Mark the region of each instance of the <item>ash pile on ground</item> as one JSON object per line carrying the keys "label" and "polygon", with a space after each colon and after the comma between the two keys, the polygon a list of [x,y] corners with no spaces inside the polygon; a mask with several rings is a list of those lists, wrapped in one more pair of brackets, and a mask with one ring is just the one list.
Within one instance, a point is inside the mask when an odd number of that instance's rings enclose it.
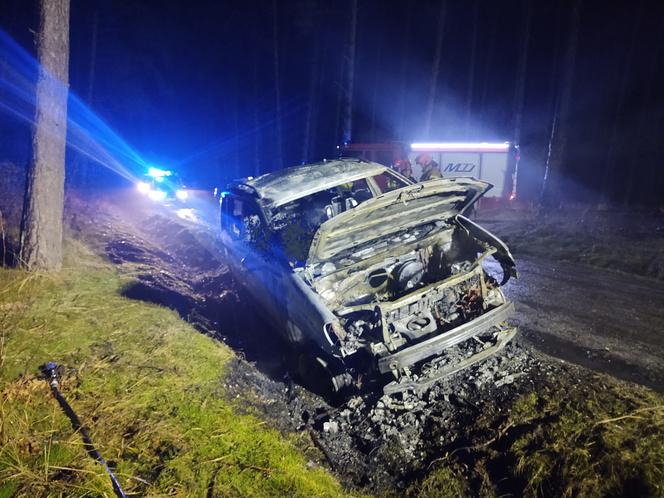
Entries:
{"label": "ash pile on ground", "polygon": [[[127,217],[113,212],[113,205],[93,208],[71,210],[87,215],[69,219],[71,227],[137,280],[123,291],[129,297],[158,303],[172,308],[202,332],[227,343],[239,354],[222,381],[228,397],[235,400],[238,407],[261,416],[283,432],[306,431],[322,460],[347,486],[377,492],[404,488],[424,475],[433,463],[466,446],[478,429],[475,423],[481,414],[492,413],[496,431],[503,418],[504,409],[519,395],[531,391],[544,379],[559,376],[566,367],[533,351],[515,339],[495,356],[439,382],[426,392],[383,395],[382,391],[359,393],[334,405],[296,384],[296,375],[288,370],[289,349],[255,310],[255,305],[233,281],[215,246],[214,236],[161,214],[149,213],[139,228],[127,222]],[[449,354],[459,357],[467,356],[482,344],[468,341]],[[482,435],[493,427],[482,427]],[[503,476],[499,473],[495,477],[499,482]]]}
{"label": "ash pile on ground", "polygon": [[478,428],[476,422],[481,414],[492,413],[494,426],[481,428],[487,430],[497,430],[507,415],[502,409],[519,396],[534,390],[539,382],[564,374],[565,367],[534,352],[515,339],[502,352],[472,367],[440,381],[424,392],[391,394],[373,393],[356,394],[335,407],[287,379],[283,382],[267,379],[245,361],[237,360],[224,381],[227,392],[247,405],[248,411],[257,411],[284,431],[308,431],[314,445],[320,449],[328,465],[348,486],[368,488],[378,492],[390,489],[404,489],[416,479],[424,476],[433,463],[467,446]]}

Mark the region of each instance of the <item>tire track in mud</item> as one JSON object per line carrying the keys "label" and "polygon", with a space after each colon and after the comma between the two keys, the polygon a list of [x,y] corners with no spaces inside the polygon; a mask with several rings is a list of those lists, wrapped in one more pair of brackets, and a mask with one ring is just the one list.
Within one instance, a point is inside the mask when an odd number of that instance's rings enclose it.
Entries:
{"label": "tire track in mud", "polygon": [[[204,246],[199,240],[199,235],[179,223],[156,214],[141,225],[146,235],[132,234],[129,241],[124,237],[107,242],[105,249],[111,260],[120,264],[126,261],[140,263],[135,282],[124,290],[125,296],[166,306],[178,312],[180,316],[202,332],[227,344],[248,361],[257,363],[266,375],[278,378],[285,374],[282,358],[286,351],[285,343],[256,310],[256,306],[252,299],[234,280],[227,266],[214,251],[214,240],[207,240]],[[124,259],[129,247],[129,260]]]}

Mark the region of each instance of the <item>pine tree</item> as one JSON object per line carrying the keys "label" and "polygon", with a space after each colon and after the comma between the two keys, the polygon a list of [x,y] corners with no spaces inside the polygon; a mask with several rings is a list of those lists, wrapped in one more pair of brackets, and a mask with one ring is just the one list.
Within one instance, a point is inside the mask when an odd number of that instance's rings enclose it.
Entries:
{"label": "pine tree", "polygon": [[69,18],[70,0],[39,0],[39,31],[37,37],[37,48],[40,65],[36,90],[36,115],[32,142],[33,148],[33,157],[28,173],[21,237],[21,261],[24,267],[31,270],[57,271],[61,268],[62,258],[65,158],[67,119],[69,40]]}
{"label": "pine tree", "polygon": [[518,61],[517,76],[513,101],[513,142],[518,145],[520,141],[524,101],[526,74],[531,31],[532,7],[530,0],[523,0],[522,5],[524,12],[521,42]]}
{"label": "pine tree", "polygon": [[350,142],[352,137],[352,124],[353,102],[354,87],[355,65],[356,41],[357,26],[358,4],[358,0],[351,0],[351,10],[350,31],[346,57],[346,79],[344,87],[343,112],[343,123],[342,138],[344,143]]}
{"label": "pine tree", "polygon": [[435,104],[440,68],[440,62],[442,51],[445,18],[446,6],[446,0],[441,0],[438,18],[437,28],[436,43],[434,57],[432,65],[428,101],[425,112],[424,129],[424,136],[430,140],[432,118]]}
{"label": "pine tree", "polygon": [[568,139],[569,114],[570,110],[575,70],[581,7],[583,0],[576,0],[573,5],[570,19],[570,23],[562,66],[562,73],[557,101],[553,115],[551,134],[549,142],[549,154],[545,174],[541,201],[543,205],[552,206],[559,205],[561,198],[561,181],[565,171],[565,157]]}
{"label": "pine tree", "polygon": [[273,60],[274,78],[276,125],[276,146],[277,156],[276,161],[278,170],[283,167],[283,139],[282,116],[281,91],[280,82],[280,66],[279,43],[279,36],[278,9],[277,0],[273,0],[272,8],[273,32]]}

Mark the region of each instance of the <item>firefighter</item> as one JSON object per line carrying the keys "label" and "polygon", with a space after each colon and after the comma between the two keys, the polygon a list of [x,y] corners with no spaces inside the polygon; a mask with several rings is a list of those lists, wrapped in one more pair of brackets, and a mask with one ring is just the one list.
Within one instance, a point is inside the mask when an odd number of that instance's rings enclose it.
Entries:
{"label": "firefighter", "polygon": [[420,177],[420,181],[424,181],[436,178],[442,178],[438,163],[434,161],[431,155],[427,154],[421,154],[416,157],[416,164],[420,165],[422,169],[422,173]]}
{"label": "firefighter", "polygon": [[408,159],[397,159],[391,168],[393,169],[414,183],[416,183],[416,179],[413,177],[412,170],[412,165]]}

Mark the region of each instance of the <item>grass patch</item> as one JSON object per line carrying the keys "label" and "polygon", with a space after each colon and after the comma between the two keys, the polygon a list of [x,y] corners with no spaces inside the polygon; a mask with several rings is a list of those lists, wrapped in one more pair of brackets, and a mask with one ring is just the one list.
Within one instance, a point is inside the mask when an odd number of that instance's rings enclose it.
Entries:
{"label": "grass patch", "polygon": [[439,496],[440,489],[452,490],[442,496],[450,495],[456,491],[458,496],[496,496],[509,495],[535,497],[557,496],[568,497],[645,496],[659,497],[664,495],[664,397],[643,387],[614,380],[604,375],[590,375],[580,382],[564,379],[518,398],[503,417],[493,413],[483,413],[468,431],[468,447],[453,450],[440,459],[426,477],[411,488],[411,495],[421,497]]}
{"label": "grass patch", "polygon": [[99,452],[110,462],[126,492],[133,495],[216,496],[339,496],[345,494],[339,483],[323,469],[307,463],[315,451],[296,435],[282,435],[252,415],[240,414],[225,397],[220,382],[232,353],[227,347],[198,333],[169,309],[127,299],[119,293],[128,280],[76,242],[69,242],[64,270],[56,276],[28,274],[18,270],[0,269],[0,496],[81,495],[114,495],[108,478],[99,465],[87,456],[80,439],[50,393],[46,382],[36,377],[39,365],[51,360],[66,366],[68,372],[62,383],[62,392],[88,427]]}
{"label": "grass patch", "polygon": [[526,480],[526,494],[532,496],[662,496],[664,492],[664,398],[644,388],[607,379],[589,385],[581,384],[565,389],[559,387],[528,395],[518,400],[510,413],[509,422],[516,428],[528,429],[511,444],[510,449],[517,461],[515,471]]}
{"label": "grass patch", "polygon": [[444,466],[436,469],[415,485],[410,488],[407,493],[407,498],[456,498],[470,496],[470,491],[463,471],[456,466]]}

